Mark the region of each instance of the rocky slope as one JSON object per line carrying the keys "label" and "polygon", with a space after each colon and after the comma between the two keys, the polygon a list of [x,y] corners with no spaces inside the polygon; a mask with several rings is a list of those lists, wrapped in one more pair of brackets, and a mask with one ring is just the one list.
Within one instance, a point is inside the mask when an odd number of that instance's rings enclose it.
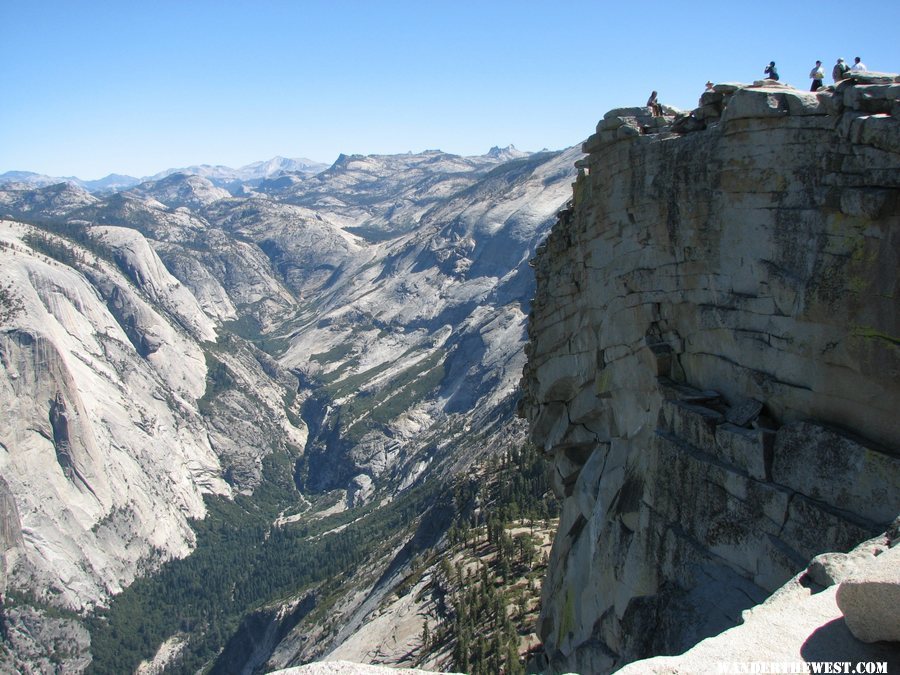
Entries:
{"label": "rocky slope", "polygon": [[[96,606],[114,605],[98,625],[116,620],[117,595],[137,577],[193,550],[198,523],[213,502],[219,515],[241,512],[273,514],[267,525],[288,536],[329,513],[366,506],[367,518],[402,505],[408,487],[423,493],[481,456],[522,443],[522,433],[511,418],[523,356],[527,303],[534,285],[527,262],[570,192],[578,148],[530,155],[509,150],[469,159],[434,152],[396,157],[344,157],[320,176],[244,184],[236,198],[201,176],[175,174],[102,198],[69,184],[35,189],[18,184],[0,188],[2,283],[0,326],[0,402],[10,413],[0,421],[0,517],[7,603],[1,618],[13,646],[1,663],[12,668],[61,660],[77,671],[90,659],[82,621]],[[315,646],[271,643],[267,652],[236,656],[261,664],[277,647],[283,663],[295,663],[300,653],[319,655],[351,638],[380,598],[406,577],[413,555],[441,538],[448,517],[419,522],[428,507],[388,531],[341,607],[349,626],[314,626],[321,639]],[[186,641],[175,618],[164,652],[176,660]],[[53,639],[41,637],[60,612],[67,628],[52,628]],[[272,636],[290,610],[275,609]],[[285,607],[294,606],[306,592],[298,587]],[[75,634],[68,652],[52,645]],[[288,498],[282,477],[295,478]],[[349,515],[333,532],[353,526]],[[240,507],[222,506],[233,496]]]}
{"label": "rocky slope", "polygon": [[17,299],[17,310],[5,320],[0,351],[4,370],[2,398],[5,412],[1,434],[3,475],[14,498],[28,573],[43,582],[29,584],[47,599],[74,608],[91,606],[131,581],[150,556],[186,555],[194,538],[186,520],[203,514],[203,492],[228,493],[199,416],[188,405],[203,394],[207,369],[201,349],[166,316],[170,310],[208,339],[216,339],[208,319],[180,292],[184,289],[161,269],[159,261],[139,235],[115,242],[126,250],[147,290],[157,294],[155,305],[126,280],[119,269],[85,251],[83,267],[90,277],[33,249],[24,240],[28,227],[5,221],[0,229],[3,264],[10,294]]}
{"label": "rocky slope", "polygon": [[207,369],[202,349],[178,320],[206,338],[215,339],[215,330],[178,283],[165,272],[140,235],[113,238],[142,280],[142,291],[108,260],[47,233],[34,238],[31,227],[4,220],[0,225],[0,258],[4,272],[5,297],[0,346],[0,396],[5,412],[0,423],[0,466],[5,494],[3,518],[11,535],[3,544],[4,590],[17,601],[3,616],[4,630],[21,665],[55,657],[81,662],[88,643],[76,621],[41,608],[87,611],[169,558],[187,555],[196,540],[189,521],[204,515],[203,494],[230,494],[195,402],[205,390]]}
{"label": "rocky slope", "polygon": [[535,260],[538,287],[530,319],[522,411],[531,422],[531,436],[551,457],[564,508],[544,588],[539,633],[545,645],[544,666],[552,671],[609,672],[637,658],[678,652],[739,622],[741,611],[761,601],[824,551],[844,551],[884,530],[900,510],[900,488],[898,270],[900,255],[900,106],[895,78],[872,75],[842,82],[836,89],[807,94],[766,81],[752,86],[719,84],[690,116],[651,118],[644,107],[609,111],[587,143],[571,208],[563,213]]}

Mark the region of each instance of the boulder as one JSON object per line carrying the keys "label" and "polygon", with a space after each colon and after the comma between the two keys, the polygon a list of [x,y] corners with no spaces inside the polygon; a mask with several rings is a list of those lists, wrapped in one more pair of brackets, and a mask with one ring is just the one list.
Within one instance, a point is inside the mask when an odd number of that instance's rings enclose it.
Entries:
{"label": "boulder", "polygon": [[646,106],[632,106],[634,107],[629,107],[613,109],[604,114],[604,120],[609,120],[615,118],[640,117],[651,117],[651,110]]}
{"label": "boulder", "polygon": [[716,120],[721,116],[722,108],[721,104],[707,104],[695,109],[692,114],[693,117],[700,121]]}
{"label": "boulder", "polygon": [[874,539],[866,542],[848,553],[830,552],[821,554],[812,559],[807,569],[807,575],[811,581],[825,587],[829,587],[840,583],[857,575],[888,549],[891,543],[889,530],[884,537]]}
{"label": "boulder", "polygon": [[862,84],[887,84],[900,82],[900,75],[894,73],[890,73],[871,71],[859,72],[849,74],[847,79],[855,83]]}
{"label": "boulder", "polygon": [[782,91],[769,87],[755,89],[741,89],[733,94],[725,110],[723,117],[727,120],[732,120],[750,118],[780,117],[788,115],[789,111]]}
{"label": "boulder", "polygon": [[706,91],[701,94],[700,101],[700,106],[711,105],[716,105],[721,104],[725,97],[724,93],[713,90],[711,91]]}
{"label": "boulder", "polygon": [[871,643],[883,641],[900,642],[900,547],[895,547],[879,555],[873,563],[867,566],[842,583],[837,590],[836,601],[852,634],[861,641]]}
{"label": "boulder", "polygon": [[713,86],[713,92],[719,93],[725,95],[729,95],[734,93],[740,89],[748,86],[742,83],[730,82],[725,83],[718,83]]}
{"label": "boulder", "polygon": [[[799,574],[763,603],[743,612],[743,623],[717,636],[706,639],[678,656],[661,656],[634,662],[615,672],[621,675],[656,675],[693,674],[722,672],[724,666],[759,666],[794,663],[799,664],[816,662],[834,667],[840,664],[885,664],[886,672],[893,673],[900,665],[900,652],[893,643],[868,643],[860,641],[842,619],[835,597],[835,587],[811,594]],[[766,672],[749,669],[743,672]]]}
{"label": "boulder", "polygon": [[767,84],[760,87],[742,89],[734,93],[727,103],[723,117],[727,120],[780,117],[791,115],[795,116],[828,115],[828,109],[817,93],[802,91],[781,85],[777,86]]}

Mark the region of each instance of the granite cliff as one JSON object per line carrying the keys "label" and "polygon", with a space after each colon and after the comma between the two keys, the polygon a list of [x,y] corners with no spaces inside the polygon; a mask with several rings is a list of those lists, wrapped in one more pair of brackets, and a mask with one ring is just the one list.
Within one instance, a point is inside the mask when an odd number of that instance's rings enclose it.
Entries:
{"label": "granite cliff", "polygon": [[520,413],[529,418],[532,438],[549,456],[564,508],[543,591],[543,612],[538,626],[547,671],[609,672],[639,658],[677,653],[740,622],[741,612],[765,599],[825,551],[846,551],[884,531],[900,511],[900,379],[900,313],[897,299],[900,244],[900,86],[896,77],[868,74],[812,94],[769,82],[715,85],[693,113],[652,117],[645,107],[609,111],[585,144],[573,197],[533,261],[538,283],[531,314]]}

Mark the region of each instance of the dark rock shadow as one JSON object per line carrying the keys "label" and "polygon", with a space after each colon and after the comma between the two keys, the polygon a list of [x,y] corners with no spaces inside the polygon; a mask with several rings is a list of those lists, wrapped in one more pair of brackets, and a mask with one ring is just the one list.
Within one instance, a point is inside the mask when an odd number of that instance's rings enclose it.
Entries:
{"label": "dark rock shadow", "polygon": [[859,662],[887,662],[887,673],[900,672],[900,643],[879,642],[875,643],[864,643],[853,636],[843,618],[837,618],[815,630],[807,639],[801,648],[801,654],[806,662],[851,662],[851,669]]}

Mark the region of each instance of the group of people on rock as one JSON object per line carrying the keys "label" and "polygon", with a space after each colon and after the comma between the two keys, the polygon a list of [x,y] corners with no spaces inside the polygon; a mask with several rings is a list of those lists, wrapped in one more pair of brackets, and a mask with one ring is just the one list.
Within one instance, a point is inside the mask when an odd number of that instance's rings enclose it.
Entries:
{"label": "group of people on rock", "polygon": [[[863,72],[867,71],[865,64],[861,61],[861,57],[857,56],[853,66],[848,66],[843,58],[838,58],[836,63],[832,71],[833,82],[837,82],[847,77],[849,73],[859,72]],[[809,76],[812,82],[810,91],[816,91],[823,86],[825,74],[821,61],[817,60],[814,67],[810,72]],[[777,71],[775,62],[772,61],[765,67],[764,72],[766,79],[779,80],[779,76]]]}
{"label": "group of people on rock", "polygon": [[[846,79],[849,73],[866,72],[867,68],[858,55],[853,66],[848,66],[843,58],[838,58],[832,70],[832,77],[834,82]],[[817,60],[815,66],[811,71],[809,76],[812,80],[811,91],[816,91],[823,86],[824,72],[821,61]]]}
{"label": "group of people on rock", "polygon": [[[861,57],[856,56],[852,66],[848,66],[843,58],[838,58],[832,70],[832,78],[835,83],[847,78],[850,73],[866,72],[868,67],[861,61]],[[812,82],[810,91],[816,91],[823,86],[825,74],[821,60],[816,60],[814,68],[809,72]],[[657,98],[657,91],[652,91],[651,95],[648,100],[646,106],[651,109],[651,113],[655,117],[663,115],[662,107]],[[764,70],[767,79],[778,81],[779,77],[775,62],[771,61]],[[712,91],[714,85],[710,80],[706,85],[706,91]]]}

